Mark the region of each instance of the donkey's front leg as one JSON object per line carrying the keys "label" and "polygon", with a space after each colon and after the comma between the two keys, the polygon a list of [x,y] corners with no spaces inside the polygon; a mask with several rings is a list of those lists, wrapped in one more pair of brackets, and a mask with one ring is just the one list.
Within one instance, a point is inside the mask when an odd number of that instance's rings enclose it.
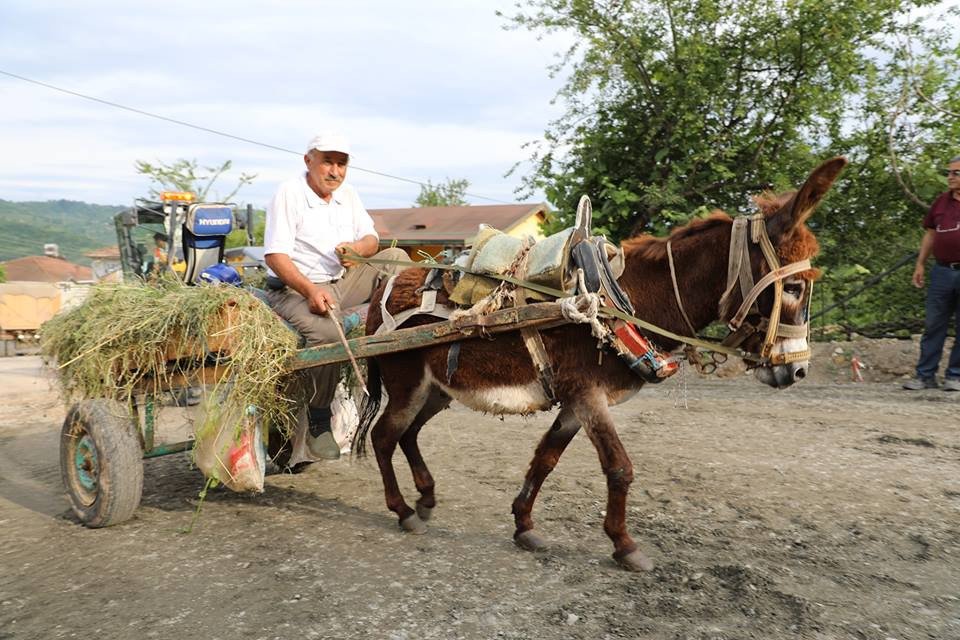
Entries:
{"label": "donkey's front leg", "polygon": [[625,519],[627,494],[633,479],[633,467],[618,435],[608,408],[606,393],[597,386],[573,402],[573,411],[597,450],[603,471],[607,478],[608,498],[604,530],[613,542],[615,549],[613,558],[630,571],[647,571],[653,569],[653,563],[637,546],[627,532]]}
{"label": "donkey's front leg", "polygon": [[382,478],[387,507],[397,514],[401,528],[412,533],[421,534],[426,532],[426,526],[404,499],[400,491],[392,461],[397,444],[425,404],[430,386],[424,379],[409,381],[409,374],[403,379],[406,384],[394,384],[388,387],[388,402],[382,414],[375,424],[371,433],[371,440]]}
{"label": "donkey's front leg", "polygon": [[409,464],[415,485],[420,494],[420,498],[416,502],[416,514],[424,522],[431,518],[432,511],[436,504],[433,479],[419,449],[417,438],[420,430],[429,419],[450,405],[450,397],[435,387],[430,393],[423,407],[417,415],[413,422],[400,439],[399,444],[406,457]]}
{"label": "donkey's front leg", "polygon": [[547,548],[547,542],[535,532],[531,514],[537,495],[545,479],[555,467],[565,449],[580,428],[580,424],[570,409],[564,406],[548,431],[543,436],[532,459],[521,490],[515,499],[512,506],[516,527],[514,538],[517,545],[527,550],[538,551]]}

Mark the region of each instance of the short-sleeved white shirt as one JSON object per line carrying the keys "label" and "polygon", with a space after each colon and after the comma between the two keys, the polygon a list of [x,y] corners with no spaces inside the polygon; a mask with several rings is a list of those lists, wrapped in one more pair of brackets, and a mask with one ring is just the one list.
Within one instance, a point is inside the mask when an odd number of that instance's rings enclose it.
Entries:
{"label": "short-sleeved white shirt", "polygon": [[[345,183],[333,192],[329,203],[324,201],[308,186],[305,173],[296,178],[285,181],[279,187],[267,212],[265,232],[265,254],[279,253],[288,255],[303,275],[312,282],[323,283],[339,279],[345,271],[335,251],[336,246],[343,242],[352,242],[368,235],[378,237],[371,218],[353,187]],[[277,275],[268,269],[270,275]]]}

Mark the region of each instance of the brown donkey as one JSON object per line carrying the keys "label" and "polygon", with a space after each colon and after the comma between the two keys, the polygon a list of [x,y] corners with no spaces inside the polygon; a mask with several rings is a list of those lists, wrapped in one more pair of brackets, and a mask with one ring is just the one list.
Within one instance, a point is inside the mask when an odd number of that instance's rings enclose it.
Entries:
{"label": "brown donkey", "polygon": [[[371,439],[383,480],[387,507],[397,514],[402,529],[414,533],[422,533],[436,503],[434,482],[416,443],[421,428],[454,398],[472,409],[495,414],[527,414],[552,408],[521,336],[512,331],[491,338],[461,341],[457,355],[449,343],[370,359],[369,386],[373,398],[379,401],[381,380],[389,395],[386,408],[373,427]],[[614,558],[629,570],[650,570],[653,565],[627,533],[625,518],[627,491],[633,479],[633,469],[608,408],[631,397],[645,384],[616,355],[607,353],[598,363],[597,342],[586,325],[568,324],[540,332],[554,369],[553,389],[560,412],[539,444],[513,507],[516,543],[527,550],[545,549],[547,542],[535,532],[531,512],[539,490],[572,438],[582,428],[596,448],[609,487],[604,529],[614,544]],[[624,242],[626,268],[619,282],[637,311],[638,317],[676,334],[690,334],[683,312],[697,331],[717,319],[729,320],[744,294],[734,286],[721,311],[721,298],[727,289],[728,249],[731,245],[732,219],[720,211],[672,232],[669,239],[681,308],[674,293],[665,239],[642,236]],[[847,161],[837,157],[816,168],[798,192],[759,202],[764,217],[757,223],[765,229],[779,258],[786,263],[810,258],[819,250],[816,240],[804,224]],[[779,323],[796,328],[774,341],[766,359],[755,369],[758,380],[781,389],[804,377],[808,364],[805,331],[795,329],[806,322],[808,291],[816,271],[811,269],[784,278]],[[425,269],[408,269],[397,277],[387,307],[392,314],[419,304],[417,289],[425,280]],[[414,511],[400,494],[392,459],[398,442],[408,461],[419,496]],[[773,287],[766,287],[746,320],[756,322],[775,313]],[[758,246],[749,242],[749,269],[757,281],[770,269]],[[371,335],[382,322],[379,304],[382,289],[371,302],[366,330]],[[375,415],[368,415],[355,437],[354,450],[363,455],[364,438]],[[755,334],[740,345],[743,350],[757,352],[763,337]],[[679,347],[679,342],[663,339],[659,345],[667,350]],[[432,322],[429,318],[414,316],[409,324]],[[799,359],[776,356],[801,353]]]}

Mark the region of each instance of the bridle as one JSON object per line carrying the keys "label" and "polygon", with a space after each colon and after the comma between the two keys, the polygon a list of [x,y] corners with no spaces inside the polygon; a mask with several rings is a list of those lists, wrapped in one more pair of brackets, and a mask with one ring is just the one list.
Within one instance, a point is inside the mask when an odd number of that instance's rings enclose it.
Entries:
{"label": "bridle", "polygon": [[[809,322],[799,325],[785,325],[780,323],[784,278],[812,269],[810,261],[806,259],[782,266],[767,233],[763,213],[750,216],[737,217],[733,221],[728,259],[727,285],[719,304],[722,319],[727,322],[729,333],[719,344],[725,348],[740,350],[742,358],[758,365],[781,365],[810,359],[810,348],[792,352],[772,354],[773,348],[778,339],[805,338],[809,346]],[[758,281],[754,282],[749,253],[749,242],[759,244],[770,271]],[[671,242],[667,240],[667,255],[676,302],[692,336],[696,337],[696,332],[683,307],[674,267]],[[747,321],[747,317],[761,315],[756,300],[771,283],[774,287],[774,300],[770,314],[755,324]],[[759,353],[744,352],[739,348],[749,338],[764,331],[764,339]],[[738,285],[742,296],[741,306],[728,318],[722,318]],[[812,283],[812,279],[805,279],[807,284],[802,303],[806,306],[805,318],[809,317]]]}

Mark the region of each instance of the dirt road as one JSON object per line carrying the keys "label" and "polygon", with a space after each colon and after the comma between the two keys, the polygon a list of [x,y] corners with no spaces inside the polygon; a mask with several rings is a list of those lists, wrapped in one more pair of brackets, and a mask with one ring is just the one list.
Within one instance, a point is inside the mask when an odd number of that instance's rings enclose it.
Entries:
{"label": "dirt road", "polygon": [[[46,384],[36,380],[36,358],[0,359],[0,639],[115,638],[241,639],[380,638],[399,640],[463,638],[842,639],[960,639],[960,393],[900,391],[895,381],[839,384],[814,379],[777,393],[748,378],[671,380],[614,409],[637,471],[629,508],[629,529],[658,565],[652,573],[630,574],[616,567],[601,526],[606,486],[590,443],[580,434],[547,482],[534,513],[539,530],[555,545],[547,553],[532,555],[513,546],[510,506],[537,440],[550,417],[497,419],[454,407],[427,426],[420,440],[437,482],[439,503],[426,536],[404,535],[385,506],[373,461],[323,463],[298,476],[271,475],[265,494],[251,497],[212,490],[191,534],[181,533],[194,515],[202,480],[183,454],[147,461],[143,502],[134,520],[114,528],[88,531],[71,519],[58,474],[57,437],[64,410]],[[414,494],[405,466],[399,466],[404,492]]]}

